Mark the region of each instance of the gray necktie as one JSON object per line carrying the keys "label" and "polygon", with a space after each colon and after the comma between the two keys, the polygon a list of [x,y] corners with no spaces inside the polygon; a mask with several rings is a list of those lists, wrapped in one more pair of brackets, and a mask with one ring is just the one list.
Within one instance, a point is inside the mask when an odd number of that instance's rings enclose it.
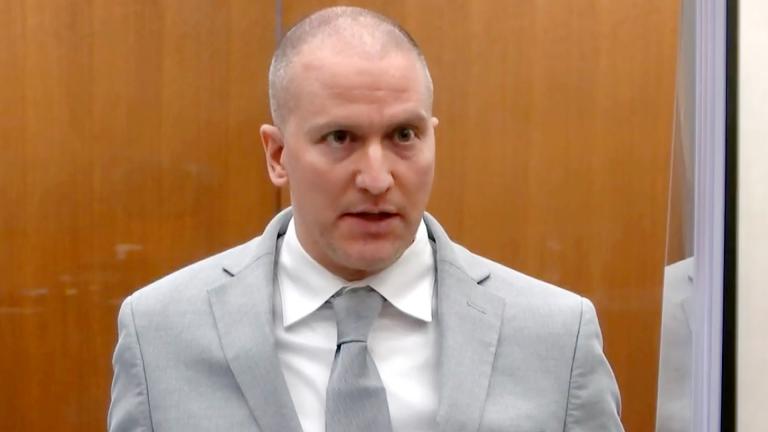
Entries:
{"label": "gray necktie", "polygon": [[383,299],[378,293],[369,287],[344,290],[330,299],[337,318],[337,346],[326,395],[326,432],[350,432],[355,431],[378,432],[391,432],[392,428],[386,396],[386,392],[375,364],[367,348],[367,341],[370,330],[382,307]]}

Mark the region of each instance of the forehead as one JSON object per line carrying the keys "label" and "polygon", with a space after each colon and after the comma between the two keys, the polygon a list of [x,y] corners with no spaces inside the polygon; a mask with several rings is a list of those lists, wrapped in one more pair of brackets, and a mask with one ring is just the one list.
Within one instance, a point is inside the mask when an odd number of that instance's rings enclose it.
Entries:
{"label": "forehead", "polygon": [[427,113],[431,112],[431,98],[424,68],[415,52],[407,48],[393,47],[372,50],[350,44],[338,43],[314,43],[308,45],[297,55],[289,73],[289,116],[296,113],[318,115],[331,111],[335,112],[362,107],[374,107],[380,110],[418,109]]}

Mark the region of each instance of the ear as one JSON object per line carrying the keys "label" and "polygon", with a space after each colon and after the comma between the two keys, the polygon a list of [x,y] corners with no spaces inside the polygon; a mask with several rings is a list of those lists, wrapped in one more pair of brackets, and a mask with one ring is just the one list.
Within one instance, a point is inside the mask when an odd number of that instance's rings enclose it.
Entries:
{"label": "ear", "polygon": [[283,163],[284,140],[281,130],[274,125],[265,124],[260,127],[260,134],[265,154],[268,172],[270,179],[275,186],[280,187],[287,185],[288,181],[288,176]]}

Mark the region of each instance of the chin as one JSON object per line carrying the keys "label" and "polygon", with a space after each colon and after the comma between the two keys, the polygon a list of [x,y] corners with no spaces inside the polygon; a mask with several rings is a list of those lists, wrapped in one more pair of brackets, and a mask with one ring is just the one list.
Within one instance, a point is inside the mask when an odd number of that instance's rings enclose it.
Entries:
{"label": "chin", "polygon": [[346,259],[342,260],[347,268],[353,273],[363,275],[355,279],[361,279],[384,270],[396,261],[402,254],[404,250],[381,250],[373,251],[368,247],[353,248],[348,250],[344,253]]}

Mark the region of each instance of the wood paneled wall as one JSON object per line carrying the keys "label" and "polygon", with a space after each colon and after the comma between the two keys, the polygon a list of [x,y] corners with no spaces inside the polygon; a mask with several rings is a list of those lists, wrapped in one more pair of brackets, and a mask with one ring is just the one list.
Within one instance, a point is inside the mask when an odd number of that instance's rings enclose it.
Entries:
{"label": "wood paneled wall", "polygon": [[[277,24],[275,2],[246,0],[71,0],[0,0],[0,275],[0,383],[0,431],[94,431],[105,429],[117,305],[126,294],[175,268],[255,235],[279,206],[279,195],[268,185],[258,138],[258,125],[268,120],[266,74],[278,24],[283,29],[314,9],[336,2],[317,0],[283,1],[281,21]],[[372,0],[350,2],[383,12],[401,22],[423,46],[436,85],[435,114],[439,117],[437,177],[430,208],[456,240],[493,259],[588,296],[598,306],[607,350],[622,389],[624,423],[630,431],[651,431],[653,426],[673,107],[678,1],[506,1]]]}
{"label": "wood paneled wall", "polygon": [[257,127],[268,119],[265,69],[275,43],[273,1],[42,0],[26,1],[1,0],[0,5],[0,228],[0,367],[0,431],[102,431],[106,426],[117,308],[127,294],[177,267],[255,236],[275,211],[277,195],[267,180]]}

